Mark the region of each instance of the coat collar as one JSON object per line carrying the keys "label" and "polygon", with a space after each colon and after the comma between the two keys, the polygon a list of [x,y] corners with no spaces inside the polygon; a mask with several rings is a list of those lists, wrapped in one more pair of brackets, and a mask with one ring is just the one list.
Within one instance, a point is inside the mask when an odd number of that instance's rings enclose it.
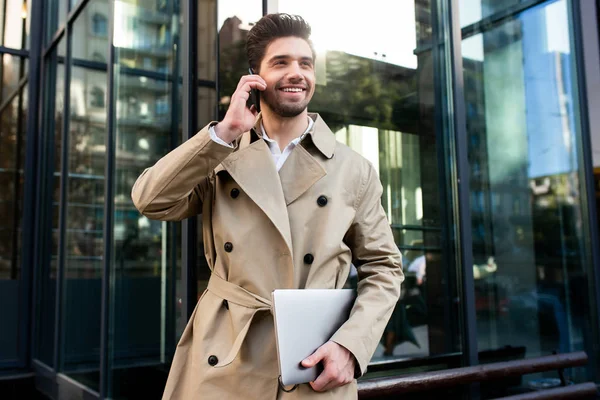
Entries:
{"label": "coat collar", "polygon": [[[237,144],[237,150],[226,158],[215,171],[227,170],[241,188],[267,216],[275,226],[287,244],[291,255],[292,247],[292,241],[287,206],[297,199],[319,180],[327,174],[324,167],[304,146],[303,141],[293,150],[278,173],[268,146],[264,140],[258,140],[262,137],[260,126],[263,117],[259,113],[254,127],[251,131],[244,133]],[[333,157],[336,144],[335,136],[318,114],[309,114],[315,123],[308,133],[315,147],[328,159]]]}
{"label": "coat collar", "polygon": [[[308,134],[315,146],[323,155],[329,159],[333,157],[335,151],[336,141],[335,135],[320,116],[318,113],[308,113],[309,118],[313,120],[314,124]],[[261,128],[262,118],[262,114],[258,113],[253,130],[243,135],[239,146],[242,147],[259,138],[262,137]]]}

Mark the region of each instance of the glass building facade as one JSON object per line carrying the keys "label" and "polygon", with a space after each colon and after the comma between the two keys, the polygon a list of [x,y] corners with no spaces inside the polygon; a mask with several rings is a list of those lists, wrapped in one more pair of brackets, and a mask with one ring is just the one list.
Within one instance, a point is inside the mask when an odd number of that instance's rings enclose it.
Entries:
{"label": "glass building facade", "polygon": [[[200,217],[176,223],[149,220],[138,213],[129,194],[139,174],[208,123],[223,118],[240,77],[246,73],[245,38],[252,25],[267,12],[300,14],[311,24],[316,52],[316,92],[308,111],[320,113],[338,139],[373,163],[384,188],[382,202],[404,261],[405,280],[400,299],[364,379],[582,351],[590,357],[587,366],[567,370],[570,382],[600,382],[600,323],[598,303],[600,292],[600,115],[600,93],[599,0],[377,0],[363,4],[333,0],[0,0],[0,373],[0,383],[25,378],[41,393],[51,398],[160,399],[178,339],[211,274],[204,258]],[[556,372],[534,374],[500,385],[493,395],[533,387]],[[457,398],[490,398],[493,394],[483,386],[456,393]],[[350,274],[347,287],[356,285],[355,273]]]}

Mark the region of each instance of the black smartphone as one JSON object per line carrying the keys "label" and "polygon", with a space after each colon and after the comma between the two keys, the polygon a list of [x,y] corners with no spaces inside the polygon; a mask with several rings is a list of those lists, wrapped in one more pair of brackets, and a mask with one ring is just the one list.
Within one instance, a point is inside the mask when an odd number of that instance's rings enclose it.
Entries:
{"label": "black smartphone", "polygon": [[[260,111],[260,91],[257,89],[251,89],[250,96],[250,102],[249,106],[253,104],[254,104],[255,108],[259,113]],[[248,70],[250,75],[254,75],[252,68],[248,68],[250,69]]]}

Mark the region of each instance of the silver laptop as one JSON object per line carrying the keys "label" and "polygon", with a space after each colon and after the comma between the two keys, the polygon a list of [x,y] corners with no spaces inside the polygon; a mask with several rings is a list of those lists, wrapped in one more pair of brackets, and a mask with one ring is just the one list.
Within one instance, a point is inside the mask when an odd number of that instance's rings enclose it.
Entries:
{"label": "silver laptop", "polygon": [[273,291],[272,296],[281,384],[286,386],[314,381],[320,373],[322,369],[320,365],[310,368],[301,367],[301,361],[312,354],[322,345],[328,341],[339,328],[348,318],[356,296],[355,289],[282,289]]}

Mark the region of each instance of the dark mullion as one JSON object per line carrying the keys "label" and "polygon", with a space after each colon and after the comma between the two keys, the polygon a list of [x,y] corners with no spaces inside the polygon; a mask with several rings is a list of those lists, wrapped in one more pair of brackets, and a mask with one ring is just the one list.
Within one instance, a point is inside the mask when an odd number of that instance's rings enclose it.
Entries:
{"label": "dark mullion", "polygon": [[71,8],[71,5],[69,0],[67,3],[68,8],[67,19],[67,25],[71,25],[73,22],[83,10],[89,1],[90,0],[80,0],[75,6],[75,8]]}
{"label": "dark mullion", "polygon": [[59,227],[58,251],[56,293],[55,305],[56,313],[54,345],[55,352],[54,357],[54,366],[56,371],[60,371],[62,366],[62,360],[60,354],[63,347],[62,317],[63,303],[64,273],[67,247],[65,242],[66,238],[68,190],[69,150],[70,137],[69,136],[69,126],[71,63],[72,39],[72,35],[69,28],[65,31],[66,39],[66,51],[67,55],[65,65],[63,115],[61,161],[61,174],[60,187],[59,210]]}
{"label": "dark mullion", "polygon": [[111,364],[110,356],[112,352],[111,332],[112,328],[110,321],[111,313],[111,283],[113,279],[111,275],[111,264],[113,257],[114,194],[115,152],[116,125],[115,74],[115,67],[114,28],[115,22],[114,1],[110,1],[109,10],[108,32],[109,46],[107,82],[107,129],[105,141],[106,153],[104,211],[104,232],[103,236],[104,250],[104,256],[102,286],[101,313],[100,369],[100,398],[104,399],[112,396],[112,387]]}
{"label": "dark mullion", "polygon": [[65,29],[65,25],[61,25],[55,33],[52,38],[49,45],[44,49],[44,57],[45,57],[58,46],[59,43],[65,33],[66,27]]}
{"label": "dark mullion", "polygon": [[[183,7],[182,12],[184,18],[182,39],[183,53],[187,55],[182,65],[183,83],[182,143],[194,135],[198,126],[197,113],[197,87],[194,83],[198,81],[197,72],[197,22],[198,8],[196,0],[186,0],[182,2]],[[196,267],[198,254],[197,249],[197,217],[192,217],[183,221],[181,226],[182,232],[182,253],[181,274],[183,295],[182,308],[182,313],[188,321],[195,306],[197,295],[197,280]]]}
{"label": "dark mullion", "polygon": [[468,151],[468,140],[467,136],[464,89],[463,64],[461,49],[461,36],[459,6],[459,0],[450,0],[448,11],[450,40],[449,53],[445,58],[450,60],[450,80],[452,101],[451,108],[452,112],[450,116],[455,135],[456,185],[458,192],[456,197],[459,221],[457,233],[460,245],[459,256],[461,271],[461,302],[464,321],[463,332],[463,343],[464,365],[469,366],[478,365],[478,356],[473,269],[472,232],[472,225],[470,205],[470,197]]}
{"label": "dark mullion", "polygon": [[38,294],[36,283],[40,275],[38,268],[40,264],[36,263],[35,259],[38,255],[38,236],[40,207],[38,207],[38,200],[41,196],[39,181],[40,177],[37,153],[40,146],[41,118],[43,106],[42,97],[42,60],[41,55],[43,35],[42,24],[45,9],[43,0],[33,0],[30,18],[31,57],[29,62],[28,111],[26,129],[26,147],[24,177],[24,192],[22,230],[22,279],[24,291],[20,315],[25,315],[22,350],[25,365],[29,365],[34,353],[35,342],[34,335],[36,327],[36,301]]}
{"label": "dark mullion", "polygon": [[598,9],[594,2],[581,2],[575,0],[569,2],[569,12],[573,36],[571,43],[575,50],[574,67],[577,78],[577,90],[579,111],[576,116],[581,136],[581,143],[577,148],[580,162],[584,167],[579,169],[580,192],[585,194],[582,199],[583,225],[583,236],[590,239],[584,241],[588,279],[588,287],[591,299],[590,310],[591,322],[589,327],[590,333],[585,329],[584,340],[589,347],[587,348],[590,361],[588,365],[588,379],[594,381],[598,380],[598,356],[597,351],[592,351],[599,336],[600,306],[600,252],[599,248],[600,238],[598,230],[593,162],[591,135],[599,129],[600,118],[595,117],[591,110],[597,110],[600,105],[600,99],[596,96],[590,94],[595,92],[600,85],[600,72],[598,51],[600,39],[598,35]]}
{"label": "dark mullion", "polygon": [[[167,225],[167,240],[168,258],[167,278],[165,295],[166,299],[165,304],[166,308],[165,313],[166,319],[164,353],[160,356],[164,356],[165,362],[168,362],[166,356],[175,346],[176,328],[175,330],[176,301],[177,251],[177,236],[178,224],[170,221]],[[180,142],[179,130],[180,118],[182,117],[179,105],[180,81],[179,77],[181,68],[180,56],[181,52],[181,38],[184,37],[179,26],[173,26],[172,30],[177,32],[173,36],[173,65],[171,79],[171,148],[175,148]],[[178,17],[182,15],[180,7],[176,8],[176,4],[171,3],[171,14]],[[187,90],[182,85],[182,91]],[[180,21],[177,17],[174,21]]]}
{"label": "dark mullion", "polygon": [[6,47],[2,45],[0,47],[0,54],[9,54],[14,56],[23,57],[28,57],[29,55],[29,51],[25,49],[17,49]]}
{"label": "dark mullion", "polygon": [[[507,8],[501,11],[484,18],[479,21],[464,27],[461,30],[463,40],[467,38],[491,29],[503,23],[507,20],[512,18],[526,10],[547,1],[548,0],[528,0]],[[460,20],[458,25],[460,28]]]}

